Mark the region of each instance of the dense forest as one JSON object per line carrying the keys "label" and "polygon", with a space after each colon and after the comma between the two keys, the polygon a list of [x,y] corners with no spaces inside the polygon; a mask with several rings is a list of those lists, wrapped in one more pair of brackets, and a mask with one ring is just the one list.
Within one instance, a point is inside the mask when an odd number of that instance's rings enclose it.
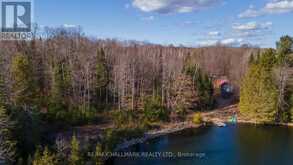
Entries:
{"label": "dense forest", "polygon": [[276,50],[270,49],[265,50],[261,53],[251,56],[249,64],[249,69],[242,83],[240,102],[240,109],[241,113],[245,115],[249,119],[258,122],[292,122],[293,108],[293,84],[292,80],[293,76],[293,38],[288,36],[284,36],[278,41],[276,46],[277,48]]}
{"label": "dense forest", "polygon": [[[214,47],[200,48],[193,48],[156,45],[131,41],[99,40],[88,37],[78,30],[72,31],[60,28],[54,29],[48,28],[45,32],[47,37],[43,38],[36,37],[29,41],[0,41],[0,159],[9,164],[31,164],[36,165],[53,164],[102,164],[101,158],[95,156],[91,157],[86,154],[91,151],[111,151],[119,141],[136,136],[140,136],[145,130],[155,127],[157,123],[184,121],[190,112],[198,112],[213,109],[216,105],[214,98],[215,94],[212,80],[224,76],[228,78],[235,87],[235,102],[239,100],[240,94],[240,112],[252,119],[263,121],[283,121],[288,123],[291,119],[292,87],[289,82],[292,63],[292,37],[283,37],[277,46],[277,50],[270,49],[266,50],[248,47],[232,48],[219,45]],[[106,122],[114,123],[114,128],[106,131],[101,141],[96,141],[94,145],[81,145],[74,134],[68,147],[63,141],[53,137],[55,132],[66,130],[76,126],[101,124]]]}

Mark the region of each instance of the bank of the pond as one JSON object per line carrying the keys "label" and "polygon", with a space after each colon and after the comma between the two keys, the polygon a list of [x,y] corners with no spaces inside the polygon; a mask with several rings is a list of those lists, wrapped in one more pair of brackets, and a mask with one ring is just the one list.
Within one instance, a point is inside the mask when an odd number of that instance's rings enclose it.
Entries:
{"label": "bank of the pond", "polygon": [[[119,144],[115,147],[114,151],[120,151],[128,148],[135,145],[144,143],[152,139],[171,134],[173,134],[189,129],[196,129],[203,126],[208,125],[213,125],[217,126],[219,122],[220,123],[229,123],[232,116],[239,113],[237,105],[232,105],[226,107],[206,112],[201,113],[204,123],[196,125],[192,123],[192,118],[194,114],[189,114],[186,122],[174,123],[165,123],[161,124],[159,129],[154,130],[150,130],[141,137],[123,141],[123,142]],[[104,125],[86,126],[82,127],[78,127],[73,130],[69,131],[65,133],[58,134],[57,138],[58,137],[65,138],[69,142],[74,131],[78,138],[81,142],[85,141],[89,141],[87,139],[102,139],[101,135],[105,130],[109,128],[113,128],[113,125],[109,124]],[[247,124],[260,125],[264,125],[263,123],[259,123],[248,119],[238,114],[237,119],[237,124]],[[269,125],[285,126],[293,127],[293,123],[273,123]],[[87,137],[85,140],[84,137]]]}
{"label": "bank of the pond", "polygon": [[187,129],[198,128],[203,126],[206,124],[194,124],[191,122],[180,122],[182,123],[169,124],[163,128],[156,130],[151,130],[145,133],[143,137],[139,138],[137,138],[125,141],[122,143],[117,145],[114,151],[120,151],[124,149],[126,149],[134,145],[140,144],[152,139],[167,135],[173,133],[179,132]]}
{"label": "bank of the pond", "polygon": [[265,125],[269,125],[284,126],[293,127],[293,123],[266,123],[258,122],[254,120],[252,120],[244,116],[240,115],[237,103],[236,105],[233,105],[218,109],[208,112],[203,112],[202,115],[205,122],[212,123],[228,123],[231,121],[232,115],[233,117],[236,113],[237,115],[237,123],[240,124],[252,124]]}
{"label": "bank of the pond", "polygon": [[[230,121],[231,117],[235,114],[239,114],[238,107],[238,105],[232,105],[226,107],[208,112],[205,112],[201,113],[204,121],[204,122],[205,123],[196,125],[191,122],[194,114],[190,114],[187,119],[187,122],[176,123],[172,124],[168,124],[164,126],[157,130],[151,130],[145,133],[143,137],[133,139],[124,141],[123,143],[118,144],[114,151],[120,151],[122,150],[138,144],[144,143],[147,141],[158,137],[167,135],[186,130],[187,129],[198,128],[207,125],[212,125],[219,126],[219,123],[230,123]],[[238,115],[237,120],[237,124],[244,124],[265,125],[269,125],[284,126],[293,127],[293,123],[274,123],[266,124],[250,120],[240,115]]]}
{"label": "bank of the pond", "polygon": [[171,124],[162,125],[160,129],[156,130],[151,130],[145,133],[143,137],[133,139],[129,140],[126,140],[122,143],[118,144],[114,151],[120,151],[124,149],[126,149],[137,144],[140,144],[152,139],[170,134],[171,134],[182,131],[188,129],[197,128],[201,127],[205,125],[218,125],[215,123],[227,123],[232,115],[237,109],[237,105],[232,105],[227,107],[226,107],[208,112],[205,112],[201,113],[202,117],[203,117],[204,123],[202,124],[197,124],[197,125],[192,123],[192,118],[194,114],[189,114],[186,122],[183,122]]}
{"label": "bank of the pond", "polygon": [[[292,165],[293,160],[292,156],[293,152],[293,128],[282,126],[273,126],[256,124],[227,124],[227,127],[208,126],[201,128],[185,130],[177,133],[171,134],[154,139],[142,144],[136,145],[125,151],[130,152],[136,152],[157,153],[172,152],[175,156],[171,158],[159,157],[154,157],[152,158],[140,156],[136,157],[114,157],[108,162],[108,165],[140,164],[149,165],[155,164],[166,165],[186,165],[190,164],[207,165],[220,164],[218,165],[237,164],[241,165],[254,164],[258,164],[273,165],[277,164],[288,165]],[[179,157],[175,155],[179,152],[203,154],[203,157],[191,156],[193,157]]]}

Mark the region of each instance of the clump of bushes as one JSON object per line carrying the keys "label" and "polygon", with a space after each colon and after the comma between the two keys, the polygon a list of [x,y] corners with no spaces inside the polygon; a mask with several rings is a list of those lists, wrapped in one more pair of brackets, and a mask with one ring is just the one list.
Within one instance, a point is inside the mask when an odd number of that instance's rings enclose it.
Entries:
{"label": "clump of bushes", "polygon": [[163,106],[159,97],[148,97],[144,100],[143,105],[143,109],[141,110],[125,110],[115,111],[111,113],[114,123],[115,126],[120,127],[135,127],[138,125],[142,127],[147,127],[152,124],[153,124],[157,123],[155,122],[168,121],[169,117],[169,111],[165,108],[167,107]]}
{"label": "clump of bushes", "polygon": [[92,108],[85,108],[82,106],[80,106],[74,107],[69,110],[69,108],[68,107],[58,106],[50,106],[48,113],[45,115],[44,115],[46,119],[50,122],[53,122],[58,125],[63,126],[75,126],[79,125],[92,124],[96,122],[96,109]]}
{"label": "clump of bushes", "polygon": [[27,164],[38,165],[57,165],[57,160],[58,162],[56,155],[48,150],[48,148],[46,147],[43,152],[41,152],[37,150],[34,156],[34,159],[31,163],[31,160],[29,160]]}
{"label": "clump of bushes", "polygon": [[104,141],[103,144],[106,151],[113,151],[118,144],[124,142],[122,141],[129,140],[134,138],[138,138],[143,136],[145,131],[146,131],[144,127],[135,127],[131,128],[129,127],[126,127],[122,128],[112,128],[105,131],[104,138],[103,137]]}
{"label": "clump of bushes", "polygon": [[57,142],[55,148],[49,147],[45,147],[43,150],[41,146],[38,149],[35,153],[33,157],[30,157],[26,162],[28,163],[24,163],[22,162],[18,164],[39,165],[73,165],[92,164],[96,164],[98,165],[103,164],[103,159],[96,154],[94,155],[90,155],[91,152],[101,153],[102,151],[101,145],[95,143],[90,146],[81,146],[80,142],[75,135],[72,138],[70,143],[70,147],[66,147],[66,146],[61,144],[64,142],[57,144]]}
{"label": "clump of bushes", "polygon": [[118,111],[112,112],[111,116],[113,117],[114,125],[117,126],[127,126],[136,125],[137,122],[135,122],[141,118],[141,115],[137,112],[132,111],[134,110],[120,110],[122,111]]}
{"label": "clump of bushes", "polygon": [[112,112],[111,115],[113,119],[115,127],[110,129],[106,130],[103,136],[104,142],[103,140],[103,145],[106,151],[112,151],[119,144],[126,140],[130,140],[130,139],[142,137],[146,131],[150,128],[150,123],[162,121],[166,121],[168,118],[168,113],[164,106],[162,106],[160,100],[157,98],[153,98],[151,97],[146,99],[143,106],[143,110],[124,110]]}
{"label": "clump of bushes", "polygon": [[193,124],[199,124],[203,123],[203,119],[200,113],[195,113],[193,116],[192,120]]}
{"label": "clump of bushes", "polygon": [[127,110],[115,111],[111,113],[114,123],[115,127],[110,129],[106,130],[104,136],[103,135],[104,142],[103,144],[106,151],[112,151],[117,145],[117,144],[121,143],[126,140],[130,140],[130,139],[142,137],[147,130],[157,122],[166,121],[169,119],[169,113],[167,109],[163,106],[160,97],[147,97],[144,101],[142,110]]}
{"label": "clump of bushes", "polygon": [[188,112],[187,111],[183,104],[181,103],[179,103],[175,108],[175,112],[178,119],[181,120],[185,120],[186,117]]}
{"label": "clump of bushes", "polygon": [[143,106],[144,112],[144,117],[147,121],[152,122],[167,121],[169,118],[169,113],[166,107],[162,105],[162,102],[160,98],[158,97],[149,97],[145,99],[144,104],[144,108]]}

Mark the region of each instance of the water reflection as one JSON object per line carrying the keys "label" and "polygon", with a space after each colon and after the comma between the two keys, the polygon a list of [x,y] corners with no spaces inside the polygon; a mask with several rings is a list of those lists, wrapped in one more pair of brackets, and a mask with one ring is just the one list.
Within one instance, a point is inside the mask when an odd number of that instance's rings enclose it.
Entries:
{"label": "water reflection", "polygon": [[241,164],[262,164],[266,165],[275,164],[293,164],[293,158],[292,160],[293,150],[293,142],[292,135],[293,137],[293,132],[292,128],[281,127],[267,126],[239,126],[239,128],[235,134],[237,137],[236,139],[238,140],[236,148],[238,148],[240,159]]}
{"label": "water reflection", "polygon": [[285,127],[262,126],[248,125],[229,125],[223,128],[215,127],[208,127],[200,129],[188,130],[179,133],[166,136],[152,140],[144,144],[141,144],[131,148],[127,151],[144,152],[170,152],[175,153],[180,152],[204,154],[201,156],[196,156],[181,158],[176,157],[170,158],[117,158],[113,159],[113,162],[107,164],[122,165],[130,164],[137,165],[187,165],[191,164],[202,165],[252,165],[293,165],[293,129]]}

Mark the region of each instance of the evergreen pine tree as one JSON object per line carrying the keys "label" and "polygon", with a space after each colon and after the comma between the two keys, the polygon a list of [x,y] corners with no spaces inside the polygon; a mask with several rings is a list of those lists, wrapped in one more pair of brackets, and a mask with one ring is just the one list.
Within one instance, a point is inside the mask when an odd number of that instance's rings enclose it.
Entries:
{"label": "evergreen pine tree", "polygon": [[97,144],[96,147],[96,152],[95,150],[96,155],[95,156],[95,160],[94,160],[96,165],[102,165],[103,163],[102,157],[100,155],[102,152],[102,146],[99,144]]}
{"label": "evergreen pine tree", "polygon": [[16,141],[14,140],[13,133],[15,126],[14,122],[12,122],[10,118],[7,114],[5,107],[4,94],[4,86],[3,77],[1,73],[0,74],[0,160],[2,160],[6,162],[7,164],[12,163],[15,161],[16,157]]}
{"label": "evergreen pine tree", "polygon": [[37,151],[34,157],[33,164],[34,165],[56,165],[57,163],[56,164],[56,159],[54,154],[49,152],[48,148],[46,147],[42,154],[39,153],[39,151]]}
{"label": "evergreen pine tree", "polygon": [[32,66],[27,56],[20,54],[16,54],[13,58],[11,67],[12,75],[14,82],[12,87],[13,97],[13,101],[15,105],[25,108],[29,108],[37,104],[36,103],[37,86],[34,79]]}
{"label": "evergreen pine tree", "polygon": [[97,88],[101,88],[106,86],[108,83],[108,73],[106,64],[106,60],[105,53],[103,49],[97,51],[97,56],[96,71],[97,85],[96,83]]}
{"label": "evergreen pine tree", "polygon": [[15,162],[16,157],[16,153],[17,149],[16,146],[16,142],[14,139],[13,133],[15,124],[10,120],[10,118],[7,114],[5,109],[3,105],[0,105],[0,160],[2,160],[6,162],[8,164]]}
{"label": "evergreen pine tree", "polygon": [[76,137],[75,134],[72,138],[71,143],[71,151],[69,159],[70,159],[69,161],[71,165],[79,165],[81,161],[79,153],[79,142]]}
{"label": "evergreen pine tree", "polygon": [[287,100],[286,100],[288,104],[288,113],[289,117],[288,120],[289,122],[293,122],[293,84],[291,84],[289,91],[287,95],[288,95]]}
{"label": "evergreen pine tree", "polygon": [[97,51],[97,55],[96,70],[96,87],[97,91],[98,103],[100,104],[105,101],[103,99],[108,96],[105,96],[106,88],[108,84],[109,80],[108,76],[108,72],[106,62],[105,53],[103,49],[101,49]]}
{"label": "evergreen pine tree", "polygon": [[51,102],[57,104],[66,104],[66,96],[67,96],[69,92],[68,90],[70,87],[70,80],[71,82],[70,72],[67,66],[64,62],[60,61],[62,62],[57,63],[53,68],[52,82],[51,93]]}
{"label": "evergreen pine tree", "polygon": [[195,89],[196,89],[197,95],[199,98],[199,108],[203,110],[206,110],[212,108],[214,100],[213,99],[213,85],[212,81],[207,74],[204,73],[198,66],[193,64],[189,62],[186,63],[183,72],[192,78]]}
{"label": "evergreen pine tree", "polygon": [[249,58],[249,64],[253,64],[255,61],[255,59],[254,54],[251,54]]}
{"label": "evergreen pine tree", "polygon": [[0,73],[0,105],[4,105],[5,103],[5,92],[4,81],[4,77],[2,71],[1,73],[2,69],[2,65],[4,63],[2,63],[3,61],[0,55],[0,70],[1,68]]}
{"label": "evergreen pine tree", "polygon": [[277,42],[277,71],[278,71],[276,75],[277,83],[279,89],[278,98],[278,119],[283,122],[287,122],[290,121],[291,110],[290,97],[292,89],[292,84],[290,84],[291,79],[292,81],[292,76],[289,71],[290,69],[292,70],[290,67],[290,56],[293,52],[293,38],[289,36],[284,36],[279,39],[281,40]]}
{"label": "evergreen pine tree", "polygon": [[69,96],[71,84],[71,77],[70,72],[65,62],[61,61],[56,64],[53,67],[52,79],[50,95],[50,101],[49,112],[53,117],[55,119],[64,120],[66,116],[66,113],[69,108],[70,104],[68,96]]}
{"label": "evergreen pine tree", "polygon": [[249,70],[244,79],[242,83],[241,88],[240,102],[239,106],[241,114],[247,117],[251,120],[258,122],[270,122],[274,121],[276,116],[277,110],[277,89],[272,79],[272,68],[274,65],[274,53],[272,50],[268,50],[260,56],[260,60],[255,64],[251,64]]}
{"label": "evergreen pine tree", "polygon": [[17,141],[18,154],[25,160],[27,159],[29,155],[32,155],[35,151],[36,147],[41,144],[41,124],[39,120],[39,117],[37,113],[24,111],[15,109],[12,114],[13,118],[16,122],[15,126],[16,126],[14,134]]}

